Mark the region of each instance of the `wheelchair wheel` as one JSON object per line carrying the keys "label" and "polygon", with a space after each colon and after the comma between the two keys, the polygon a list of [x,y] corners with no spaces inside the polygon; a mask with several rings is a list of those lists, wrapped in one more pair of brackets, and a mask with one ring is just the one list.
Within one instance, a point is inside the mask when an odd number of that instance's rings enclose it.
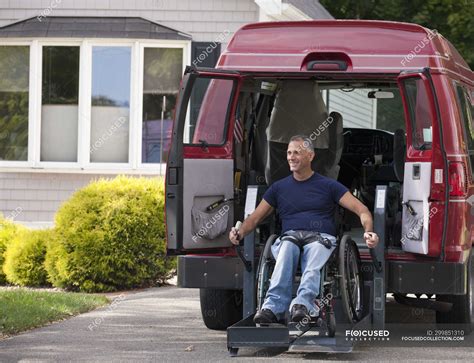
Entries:
{"label": "wheelchair wheel", "polygon": [[339,285],[341,293],[341,298],[343,307],[350,322],[357,322],[361,320],[363,312],[363,280],[360,268],[361,267],[360,258],[357,246],[354,241],[350,239],[350,236],[344,235],[340,243],[339,250]]}
{"label": "wheelchair wheel", "polygon": [[260,309],[263,304],[264,300],[270,284],[270,278],[274,268],[275,262],[271,251],[271,247],[273,243],[278,237],[276,234],[272,234],[268,239],[262,252],[260,256],[258,268],[257,273],[257,308]]}

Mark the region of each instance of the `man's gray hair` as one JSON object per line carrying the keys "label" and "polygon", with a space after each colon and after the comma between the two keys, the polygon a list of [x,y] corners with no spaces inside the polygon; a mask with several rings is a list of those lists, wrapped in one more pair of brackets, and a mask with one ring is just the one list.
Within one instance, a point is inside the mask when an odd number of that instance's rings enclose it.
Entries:
{"label": "man's gray hair", "polygon": [[314,153],[314,146],[311,139],[308,137],[304,135],[295,135],[291,137],[289,142],[296,141],[303,141],[303,145],[301,145],[309,151]]}

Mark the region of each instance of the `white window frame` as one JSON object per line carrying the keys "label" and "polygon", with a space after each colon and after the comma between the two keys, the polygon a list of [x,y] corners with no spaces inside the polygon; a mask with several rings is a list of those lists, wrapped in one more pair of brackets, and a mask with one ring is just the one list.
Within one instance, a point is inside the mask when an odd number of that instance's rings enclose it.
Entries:
{"label": "white window frame", "polygon": [[[29,39],[4,39],[0,41],[0,46],[30,46],[30,51],[28,129],[28,161],[12,161],[0,160],[0,171],[29,172],[33,171],[69,173],[83,172],[97,174],[123,173],[151,175],[164,175],[166,168],[166,163],[143,163],[141,159],[142,142],[143,82],[144,48],[183,48],[182,68],[184,73],[185,66],[191,62],[191,40],[106,39],[94,38],[31,38]],[[91,99],[92,73],[92,50],[93,46],[116,46],[131,47],[130,104],[129,127],[129,163],[116,163],[90,162]],[[78,118],[78,139],[77,162],[40,161],[42,89],[42,54],[44,46],[80,46]]]}

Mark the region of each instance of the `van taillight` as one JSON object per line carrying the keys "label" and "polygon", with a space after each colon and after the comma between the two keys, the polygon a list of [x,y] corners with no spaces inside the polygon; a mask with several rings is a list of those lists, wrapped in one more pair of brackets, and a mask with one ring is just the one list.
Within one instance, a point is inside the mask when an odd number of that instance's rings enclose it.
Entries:
{"label": "van taillight", "polygon": [[465,164],[461,162],[451,162],[449,166],[449,177],[450,197],[462,197],[466,196],[467,192],[467,184],[466,175]]}

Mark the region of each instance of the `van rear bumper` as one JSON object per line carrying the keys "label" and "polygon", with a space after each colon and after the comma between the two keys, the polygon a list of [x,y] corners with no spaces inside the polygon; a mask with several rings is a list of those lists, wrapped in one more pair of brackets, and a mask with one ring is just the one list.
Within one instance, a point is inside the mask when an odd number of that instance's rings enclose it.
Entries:
{"label": "van rear bumper", "polygon": [[[459,263],[432,262],[386,261],[386,291],[390,293],[413,293],[461,295],[466,293],[467,264]],[[207,256],[178,256],[178,287],[195,288],[236,289],[242,289],[244,268],[241,260],[237,257]]]}
{"label": "van rear bumper", "polygon": [[243,285],[243,275],[244,269],[242,261],[237,257],[207,256],[179,256],[177,269],[178,277],[178,287],[195,288],[235,289],[242,289]]}
{"label": "van rear bumper", "polygon": [[386,261],[387,292],[398,293],[409,293],[442,294],[459,295],[466,294],[466,288],[467,264],[459,263],[437,262],[408,262]]}

